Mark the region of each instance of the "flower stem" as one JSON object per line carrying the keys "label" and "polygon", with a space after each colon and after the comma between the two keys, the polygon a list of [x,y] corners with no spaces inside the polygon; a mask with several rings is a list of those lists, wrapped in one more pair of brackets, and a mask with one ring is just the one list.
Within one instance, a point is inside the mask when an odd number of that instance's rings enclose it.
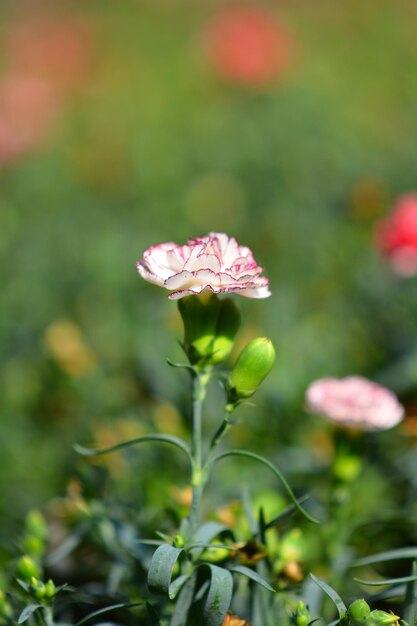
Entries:
{"label": "flower stem", "polygon": [[200,372],[195,372],[192,381],[192,450],[193,462],[193,470],[191,482],[192,490],[192,501],[188,520],[189,524],[188,529],[190,539],[197,529],[200,521],[201,503],[203,490],[205,479],[203,468],[202,433],[202,411],[208,385],[210,378],[210,370]]}

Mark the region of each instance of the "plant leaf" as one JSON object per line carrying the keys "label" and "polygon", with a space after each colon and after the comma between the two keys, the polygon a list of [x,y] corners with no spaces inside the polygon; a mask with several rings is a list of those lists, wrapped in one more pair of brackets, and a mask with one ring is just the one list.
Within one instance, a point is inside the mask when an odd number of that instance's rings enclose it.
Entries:
{"label": "plant leaf", "polygon": [[[222,532],[228,530],[225,525],[214,521],[210,521],[200,526],[192,538],[192,544],[197,546],[193,549],[193,557],[198,558],[201,554],[205,548],[205,544],[209,544],[213,538]],[[201,548],[197,545],[200,544]]]}
{"label": "plant leaf", "polygon": [[30,604],[22,611],[18,619],[18,624],[22,624],[31,617],[31,616],[37,609],[42,608],[42,604]]}
{"label": "plant leaf", "polygon": [[320,523],[318,520],[308,514],[298,501],[291,488],[282,473],[269,461],[265,458],[255,453],[243,450],[230,450],[232,451],[225,452],[215,457],[210,461],[210,465],[215,463],[226,457],[239,456],[250,458],[259,462],[269,468],[280,481],[294,505],[301,514],[310,521],[314,523]]}
{"label": "plant leaf", "polygon": [[233,578],[229,570],[210,564],[205,564],[200,567],[209,568],[211,578],[206,599],[203,606],[203,614],[205,626],[221,626],[231,603],[233,588]]}
{"label": "plant leaf", "polygon": [[109,448],[101,449],[86,448],[77,444],[74,445],[74,450],[81,455],[89,457],[101,455],[117,451],[124,448],[130,447],[137,444],[148,442],[156,442],[167,443],[175,446],[184,452],[192,465],[193,461],[191,453],[187,445],[180,439],[174,436],[158,433],[154,433],[117,444]]}
{"label": "plant leaf", "polygon": [[310,576],[313,580],[330,598],[336,606],[338,611],[340,620],[344,619],[347,612],[347,608],[343,601],[335,590],[331,587],[325,582],[319,579],[310,572]]}
{"label": "plant leaf", "polygon": [[175,604],[175,608],[171,619],[170,626],[184,626],[187,622],[188,615],[193,599],[196,582],[195,573],[184,585],[181,590]]}
{"label": "plant leaf", "polygon": [[167,593],[171,600],[178,592],[175,581],[171,583],[172,573],[178,559],[183,550],[167,544],[163,544],[157,548],[153,555],[148,572],[148,584],[150,589],[157,592]]}
{"label": "plant leaf", "polygon": [[98,610],[91,613],[77,622],[75,626],[81,626],[91,620],[100,615],[116,610],[124,608],[129,608],[131,607],[143,605],[143,602],[139,602],[135,603],[121,603],[102,608]]}
{"label": "plant leaf", "polygon": [[394,579],[390,579],[375,581],[367,581],[362,579],[356,578],[352,579],[357,583],[369,586],[376,586],[374,587],[381,586],[394,585],[416,581],[417,581],[417,576],[415,575],[409,576],[401,577]]}
{"label": "plant leaf", "polygon": [[[406,590],[403,609],[404,621],[410,624],[414,623],[417,610],[416,603],[416,580],[412,581],[409,581],[406,586]],[[417,575],[417,564],[415,560],[412,564],[411,573],[412,577]]]}
{"label": "plant leaf", "polygon": [[387,551],[359,559],[355,561],[352,565],[356,567],[357,566],[368,565],[388,561],[400,559],[417,559],[417,547],[407,547],[394,550]]}
{"label": "plant leaf", "polygon": [[230,571],[243,575],[259,585],[272,592],[272,593],[276,593],[273,587],[263,578],[255,571],[247,567],[238,565],[231,568],[230,567]]}

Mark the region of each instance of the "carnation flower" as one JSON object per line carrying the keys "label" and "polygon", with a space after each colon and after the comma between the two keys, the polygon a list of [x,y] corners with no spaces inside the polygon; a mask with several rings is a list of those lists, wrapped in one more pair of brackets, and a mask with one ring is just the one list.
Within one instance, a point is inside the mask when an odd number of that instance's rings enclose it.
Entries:
{"label": "carnation flower", "polygon": [[292,41],[285,29],[273,16],[263,10],[245,7],[226,8],[215,16],[205,29],[204,36],[204,41],[208,57],[221,75],[227,79],[244,84],[257,86],[269,83],[286,69],[290,62],[292,54]]}
{"label": "carnation flower", "polygon": [[145,251],[142,259],[137,262],[137,270],[144,279],[172,291],[168,297],[172,299],[178,299],[191,294],[199,294],[205,290],[215,293],[235,292],[239,295],[251,298],[264,298],[270,295],[268,278],[261,276],[263,268],[257,264],[250,249],[239,245],[234,237],[230,238],[222,233],[212,233],[208,235],[189,240],[187,244],[182,246],[174,243],[163,243],[149,248]]}
{"label": "carnation flower", "polygon": [[400,197],[395,204],[391,215],[384,219],[377,225],[375,233],[377,245],[388,259],[392,267],[396,273],[402,276],[413,276],[417,274],[417,194],[407,194]]}
{"label": "carnation flower", "polygon": [[381,386],[360,376],[350,376],[342,379],[332,378],[323,378],[312,383],[307,390],[306,395],[307,408],[310,412],[321,415],[341,425],[356,428],[367,431],[382,430],[390,429],[399,423],[404,417],[404,409],[392,392]]}

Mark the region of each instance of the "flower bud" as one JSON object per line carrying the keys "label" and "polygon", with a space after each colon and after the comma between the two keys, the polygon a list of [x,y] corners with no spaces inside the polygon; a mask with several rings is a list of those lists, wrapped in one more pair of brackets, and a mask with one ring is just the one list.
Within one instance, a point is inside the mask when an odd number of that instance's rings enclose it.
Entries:
{"label": "flower bud", "polygon": [[196,296],[191,295],[178,300],[178,308],[182,318],[184,326],[184,337],[183,348],[189,359],[191,364],[196,364],[210,358],[213,352],[213,344],[220,305],[220,301],[217,297],[212,295]]}
{"label": "flower bud", "polygon": [[36,578],[37,577],[32,576],[30,582],[30,584],[31,590],[34,596],[39,600],[43,600],[45,596],[46,592],[46,588],[44,583]]}
{"label": "flower bud", "polygon": [[396,623],[401,618],[393,613],[388,613],[384,611],[380,610],[373,610],[370,614],[370,619],[373,624],[380,626],[389,626]]}
{"label": "flower bud", "polygon": [[371,611],[369,606],[367,602],[363,599],[358,599],[351,604],[348,609],[348,615],[350,622],[353,626],[360,626],[366,622],[370,619]]}
{"label": "flower bud", "polygon": [[46,540],[47,536],[47,527],[46,522],[42,514],[37,510],[33,509],[26,515],[25,525],[28,535],[32,535],[40,539]]}
{"label": "flower bud", "polygon": [[200,557],[201,560],[206,562],[213,563],[218,563],[230,558],[230,552],[227,548],[213,547],[207,547],[202,553]]}
{"label": "flower bud", "polygon": [[172,545],[177,548],[183,548],[185,544],[185,541],[183,537],[179,534],[178,534],[174,536],[173,543]]}
{"label": "flower bud", "polygon": [[30,555],[36,557],[41,557],[45,550],[45,544],[43,540],[37,536],[33,535],[29,535],[24,538],[22,543],[22,547],[25,552]]}
{"label": "flower bud", "polygon": [[45,596],[47,599],[51,599],[55,596],[57,591],[54,583],[50,578],[45,585]]}
{"label": "flower bud", "polygon": [[310,614],[308,610],[302,601],[299,601],[297,605],[296,609],[293,615],[293,623],[296,626],[308,626],[311,620]]}
{"label": "flower bud", "polygon": [[273,366],[275,358],[275,350],[270,340],[266,338],[258,338],[251,341],[243,350],[230,374],[229,379],[227,384],[228,404],[233,405],[240,400],[251,397],[268,374]]}
{"label": "flower bud", "polygon": [[17,565],[17,573],[18,577],[25,581],[30,581],[32,577],[37,578],[41,575],[40,569],[33,559],[26,555],[20,558]]}
{"label": "flower bud", "polygon": [[211,364],[218,364],[226,360],[233,348],[236,335],[241,325],[241,314],[239,308],[231,298],[228,298],[220,301],[220,305],[216,327],[214,340],[212,346],[212,351]]}

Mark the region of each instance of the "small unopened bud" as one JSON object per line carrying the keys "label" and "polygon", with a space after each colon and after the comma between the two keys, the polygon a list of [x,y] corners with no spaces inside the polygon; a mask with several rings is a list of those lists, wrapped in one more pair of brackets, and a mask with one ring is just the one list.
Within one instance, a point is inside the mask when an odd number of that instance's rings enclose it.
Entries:
{"label": "small unopened bud", "polygon": [[45,584],[44,583],[33,576],[30,581],[30,584],[31,590],[33,594],[38,600],[42,600],[45,596],[46,590]]}
{"label": "small unopened bud", "polygon": [[35,535],[29,535],[24,538],[22,544],[22,548],[26,553],[35,557],[41,557],[45,550],[45,545],[44,540],[39,537]]}
{"label": "small unopened bud", "polygon": [[308,626],[311,620],[311,616],[308,610],[302,601],[299,601],[297,605],[296,609],[293,615],[293,623],[297,626]]}
{"label": "small unopened bud", "polygon": [[17,565],[17,573],[18,577],[25,581],[30,581],[32,577],[36,578],[40,577],[41,573],[40,569],[33,559],[26,555],[20,558]]}
{"label": "small unopened bud", "polygon": [[183,548],[185,544],[184,538],[179,534],[178,534],[174,537],[173,542],[173,546],[177,548]]}
{"label": "small unopened bud", "polygon": [[45,596],[47,599],[51,599],[55,596],[57,591],[54,582],[50,579],[46,582],[45,587]]}
{"label": "small unopened bud", "polygon": [[215,337],[212,346],[212,355],[210,360],[212,364],[219,364],[226,360],[233,348],[236,335],[241,325],[241,316],[240,309],[230,297],[220,301],[218,316],[215,332]]}
{"label": "small unopened bud", "polygon": [[350,622],[353,626],[361,626],[370,619],[371,611],[369,606],[367,602],[363,599],[358,599],[351,604],[348,609],[348,615]]}
{"label": "small unopened bud", "polygon": [[240,400],[251,397],[256,391],[261,383],[271,370],[275,359],[275,350],[270,340],[266,338],[258,338],[251,341],[243,350],[230,374],[229,379],[227,384],[228,404],[233,405]]}
{"label": "small unopened bud", "polygon": [[401,618],[393,613],[389,613],[381,610],[373,610],[370,614],[370,619],[373,624],[380,626],[389,626],[396,623]]}
{"label": "small unopened bud", "polygon": [[36,537],[43,540],[47,539],[47,527],[46,522],[42,514],[38,510],[34,509],[29,512],[26,517],[25,524],[26,529],[28,534]]}

